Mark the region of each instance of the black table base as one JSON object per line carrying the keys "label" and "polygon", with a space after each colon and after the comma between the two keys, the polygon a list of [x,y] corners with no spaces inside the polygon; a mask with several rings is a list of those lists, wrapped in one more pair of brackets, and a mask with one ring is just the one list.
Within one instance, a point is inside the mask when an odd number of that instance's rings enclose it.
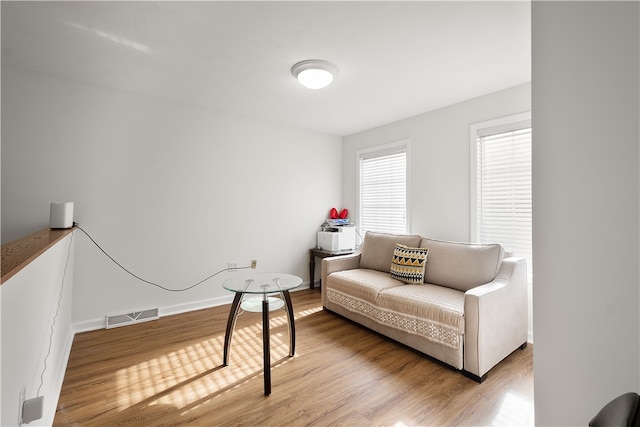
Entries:
{"label": "black table base", "polygon": [[[269,302],[268,297],[265,293],[262,303],[263,350],[264,368],[263,367],[264,385],[264,395],[271,395],[271,370],[270,351]],[[236,292],[229,315],[225,335],[223,358],[223,365],[228,367],[229,361],[229,351],[235,325],[244,293],[242,292]],[[285,301],[289,327],[289,356],[293,357],[295,353],[295,331],[294,316],[291,299],[289,291],[282,291],[280,293]]]}

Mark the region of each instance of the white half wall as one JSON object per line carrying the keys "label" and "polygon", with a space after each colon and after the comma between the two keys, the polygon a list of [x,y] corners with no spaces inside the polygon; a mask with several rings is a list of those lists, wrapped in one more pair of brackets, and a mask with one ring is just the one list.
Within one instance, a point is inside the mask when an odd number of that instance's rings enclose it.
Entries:
{"label": "white half wall", "polygon": [[40,396],[44,397],[43,417],[28,424],[32,426],[43,426],[52,425],[74,335],[71,322],[72,298],[74,283],[74,249],[76,237],[70,234],[46,251],[0,286],[1,306],[1,336],[2,360],[0,375],[2,379],[2,396],[0,426],[18,426],[21,418],[20,394],[24,392],[24,398],[31,399]]}
{"label": "white half wall", "polygon": [[[74,201],[74,219],[120,263],[143,278],[174,289],[187,287],[228,266],[229,261],[248,267],[251,259],[258,259],[258,271],[282,271],[298,275],[308,282],[309,248],[315,245],[316,232],[330,209],[341,201],[341,138],[169,102],[37,73],[2,67],[2,242],[12,240],[48,226],[49,202]],[[105,257],[80,231],[76,240],[76,264],[73,315],[73,323],[88,324],[104,321],[106,315],[125,313],[147,308],[193,307],[204,301],[219,300],[232,296],[220,286],[229,273],[223,273],[187,292],[171,293],[134,279]]]}
{"label": "white half wall", "polygon": [[534,377],[536,426],[585,426],[606,403],[623,393],[640,391],[640,306],[639,239],[640,39],[640,2],[555,2],[533,1],[532,6],[532,116],[534,137],[533,148],[533,229],[535,269],[534,298]]}

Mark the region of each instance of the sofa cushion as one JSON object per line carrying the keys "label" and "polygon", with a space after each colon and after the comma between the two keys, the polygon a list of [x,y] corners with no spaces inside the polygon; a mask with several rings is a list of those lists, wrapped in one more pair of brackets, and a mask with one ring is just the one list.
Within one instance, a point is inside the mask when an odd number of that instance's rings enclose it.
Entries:
{"label": "sofa cushion", "polygon": [[382,310],[393,315],[387,314],[385,322],[414,334],[423,336],[430,340],[452,348],[458,348],[461,344],[461,337],[464,333],[464,293],[450,288],[435,285],[423,284],[421,285],[408,285],[386,289],[381,292],[377,300],[378,307]]}
{"label": "sofa cushion", "polygon": [[368,269],[358,268],[359,269],[346,270],[335,272],[329,275],[323,285],[329,291],[333,290],[346,293],[358,299],[374,303],[380,292],[386,289],[399,286],[404,286],[404,283],[390,277],[389,272],[383,272]]}
{"label": "sofa cushion", "polygon": [[[419,285],[405,285],[395,281],[399,285],[387,287],[375,286],[367,292],[361,283],[357,293],[352,292],[356,289],[352,286],[346,287],[336,286],[333,280],[326,289],[327,300],[333,304],[338,305],[349,311],[368,318],[375,322],[443,345],[453,349],[461,349],[464,332],[464,293],[453,289],[434,285],[423,284]],[[334,278],[337,273],[333,273],[329,278]],[[372,299],[373,294],[377,294],[377,298]],[[393,280],[386,274],[388,280]]]}
{"label": "sofa cushion", "polygon": [[392,258],[396,243],[399,243],[409,247],[419,247],[421,240],[421,236],[415,235],[400,235],[372,232],[368,231],[365,236],[363,243],[360,250],[361,253],[360,268],[371,269],[389,273]]}
{"label": "sofa cushion", "polygon": [[450,287],[464,292],[475,287],[492,281],[496,275],[503,257],[503,248],[498,244],[480,244],[449,242],[423,238],[420,247],[429,249],[429,262],[425,272],[425,282],[428,283]]}
{"label": "sofa cushion", "polygon": [[395,247],[392,258],[390,271],[391,277],[406,283],[420,284],[424,283],[424,278],[425,266],[427,262],[428,248],[419,248],[409,247],[398,243]]}

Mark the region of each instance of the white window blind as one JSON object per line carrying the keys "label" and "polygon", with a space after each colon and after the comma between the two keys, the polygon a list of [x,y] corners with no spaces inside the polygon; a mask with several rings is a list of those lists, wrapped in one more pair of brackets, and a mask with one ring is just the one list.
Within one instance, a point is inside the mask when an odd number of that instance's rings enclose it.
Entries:
{"label": "white window blind", "polygon": [[527,259],[530,284],[533,270],[532,249],[532,167],[531,158],[532,132],[530,120],[526,120],[482,129],[476,128],[476,142],[475,211],[473,228],[475,236],[474,240],[478,242],[498,242],[507,250]]}
{"label": "white window blind", "polygon": [[359,153],[359,227],[362,237],[368,231],[406,234],[407,227],[407,144],[402,144],[381,150],[364,152]]}

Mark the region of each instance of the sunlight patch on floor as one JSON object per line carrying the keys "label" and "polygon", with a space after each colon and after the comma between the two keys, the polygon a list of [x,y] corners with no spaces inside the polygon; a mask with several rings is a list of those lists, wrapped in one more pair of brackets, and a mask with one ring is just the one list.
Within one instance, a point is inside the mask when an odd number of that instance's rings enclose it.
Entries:
{"label": "sunlight patch on floor", "polygon": [[319,312],[323,311],[323,310],[322,306],[318,306],[313,308],[298,312],[298,316],[296,317],[303,317]]}
{"label": "sunlight patch on floor", "polygon": [[[222,362],[224,335],[218,335],[160,356],[140,362],[120,370],[116,374],[118,405],[122,410],[143,403],[149,406],[160,405],[170,405],[177,408],[193,407],[238,386],[255,377],[262,377],[263,367],[261,318],[254,323],[244,324],[248,319],[239,320],[232,338],[229,357],[229,366],[223,367]],[[271,363],[289,356],[288,320],[286,315],[270,318],[271,340]]]}
{"label": "sunlight patch on floor", "polygon": [[[531,399],[520,396],[510,392],[505,395],[498,412],[490,425],[493,426],[534,426],[534,406]],[[522,420],[526,420],[525,424]]]}

